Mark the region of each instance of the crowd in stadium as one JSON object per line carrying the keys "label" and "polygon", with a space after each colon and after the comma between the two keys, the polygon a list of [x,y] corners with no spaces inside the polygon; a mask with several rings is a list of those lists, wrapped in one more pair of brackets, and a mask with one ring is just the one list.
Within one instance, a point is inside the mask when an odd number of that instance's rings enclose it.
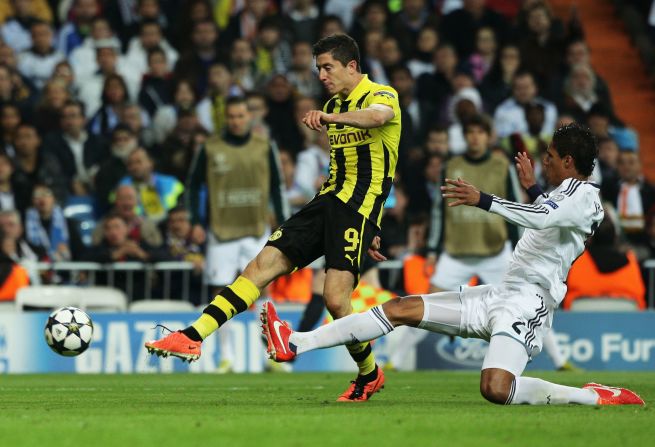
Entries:
{"label": "crowd in stadium", "polygon": [[[388,258],[404,260],[417,255],[426,263],[411,267],[421,272],[462,244],[449,232],[439,188],[453,156],[472,157],[471,125],[486,133],[483,152],[499,162],[500,175],[507,183],[507,194],[527,201],[513,177],[514,156],[527,151],[539,175],[540,160],[556,127],[574,121],[586,124],[598,138],[599,156],[592,180],[600,184],[610,220],[589,248],[583,277],[613,275],[612,284],[644,307],[643,271],[635,276],[623,276],[622,271],[655,256],[655,188],[645,180],[640,163],[638,136],[613,105],[611,88],[592,68],[583,25],[574,11],[565,21],[555,17],[547,0],[502,1],[486,0],[187,0],[10,0],[0,4],[0,230],[3,266],[27,260],[118,262],[122,261],[191,260],[199,272],[203,269],[204,235],[197,227],[208,228],[207,190],[193,188],[196,197],[189,197],[192,166],[208,137],[224,131],[226,103],[231,96],[245,96],[253,119],[251,131],[276,142],[283,197],[294,211],[310,200],[328,175],[330,147],[325,134],[307,129],[300,121],[307,111],[322,108],[327,98],[315,70],[311,46],[319,37],[346,32],[359,42],[362,70],[375,82],[392,86],[398,93],[402,111],[402,131],[395,182],[382,219],[382,251]],[[403,291],[410,285],[393,276],[383,278],[388,289]],[[92,204],[93,213],[75,213],[79,204]],[[503,236],[511,244],[514,229]],[[487,251],[498,253],[504,243]]]}

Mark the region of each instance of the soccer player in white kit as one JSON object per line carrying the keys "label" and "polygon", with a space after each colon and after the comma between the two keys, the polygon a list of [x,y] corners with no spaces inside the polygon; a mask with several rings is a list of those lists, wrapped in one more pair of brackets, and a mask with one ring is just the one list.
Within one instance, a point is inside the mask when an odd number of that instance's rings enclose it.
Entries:
{"label": "soccer player in white kit", "polygon": [[482,367],[480,389],[485,399],[498,404],[643,404],[643,400],[631,390],[590,383],[581,388],[559,385],[535,378],[521,376],[528,361],[541,351],[543,334],[552,324],[553,313],[566,294],[565,281],[572,263],[583,252],[585,244],[604,217],[598,186],[587,181],[593,169],[597,151],[595,140],[588,130],[572,123],[557,130],[543,159],[543,168],[547,181],[556,188],[549,194],[544,194],[536,184],[531,164],[525,153],[516,157],[517,170],[522,184],[533,184],[527,191],[534,201],[531,205],[511,202],[480,191],[463,179],[448,179],[442,189],[444,198],[452,200],[447,206],[476,206],[526,228],[514,251],[506,276],[501,284],[464,288],[459,291],[406,297],[389,301],[364,313],[351,315],[309,332],[295,332],[284,322],[280,321],[272,303],[266,303],[261,316],[271,358],[280,361],[287,361],[304,352],[316,349],[371,340],[387,334],[397,326],[407,325],[445,334],[481,338],[491,342]]}

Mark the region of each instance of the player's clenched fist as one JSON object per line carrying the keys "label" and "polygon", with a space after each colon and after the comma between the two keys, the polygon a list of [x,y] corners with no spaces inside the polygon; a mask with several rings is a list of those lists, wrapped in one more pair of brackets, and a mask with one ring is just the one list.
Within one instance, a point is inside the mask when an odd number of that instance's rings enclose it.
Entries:
{"label": "player's clenched fist", "polygon": [[330,123],[330,114],[327,114],[322,111],[318,110],[311,110],[303,117],[302,122],[309,128],[313,130],[320,131],[323,125]]}

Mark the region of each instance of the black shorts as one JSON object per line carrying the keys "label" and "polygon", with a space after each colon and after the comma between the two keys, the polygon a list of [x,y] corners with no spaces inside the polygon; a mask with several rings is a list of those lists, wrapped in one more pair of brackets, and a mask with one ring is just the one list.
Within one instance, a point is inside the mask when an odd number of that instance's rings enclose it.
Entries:
{"label": "black shorts", "polygon": [[366,218],[331,194],[323,194],[315,198],[273,232],[267,244],[277,248],[289,258],[296,267],[301,268],[309,264],[321,256],[325,255],[325,268],[352,272],[358,281],[361,270],[362,262],[373,239],[378,233],[378,228]]}

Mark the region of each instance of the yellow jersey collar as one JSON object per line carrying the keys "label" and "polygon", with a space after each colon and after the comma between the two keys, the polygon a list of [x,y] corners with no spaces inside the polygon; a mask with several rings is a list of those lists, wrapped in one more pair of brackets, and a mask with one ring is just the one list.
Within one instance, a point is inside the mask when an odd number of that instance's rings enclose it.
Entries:
{"label": "yellow jersey collar", "polygon": [[369,79],[367,74],[363,74],[362,78],[355,88],[351,92],[345,100],[352,100],[355,98],[360,98],[362,94],[369,90],[373,82]]}

